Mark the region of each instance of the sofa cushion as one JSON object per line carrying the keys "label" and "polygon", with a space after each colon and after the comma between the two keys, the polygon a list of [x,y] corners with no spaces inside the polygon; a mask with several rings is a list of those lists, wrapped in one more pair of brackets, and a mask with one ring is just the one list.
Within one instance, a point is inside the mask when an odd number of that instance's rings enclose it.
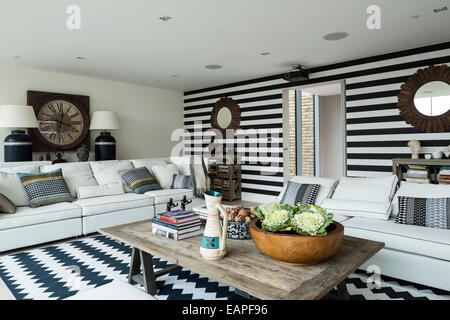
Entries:
{"label": "sofa cushion", "polygon": [[396,223],[422,226],[426,227],[437,228],[450,229],[450,198],[418,198],[398,196],[399,208],[399,212],[396,218]]}
{"label": "sofa cushion", "polygon": [[22,183],[20,179],[17,175],[18,172],[27,173],[39,173],[39,167],[35,165],[27,165],[25,166],[0,168],[0,193],[4,194],[7,198],[11,200],[16,206],[27,206],[29,203],[28,197],[26,193]]}
{"label": "sofa cushion", "polygon": [[427,184],[423,184],[408,182],[401,182],[400,188],[397,191],[393,199],[393,215],[397,217],[398,211],[398,197],[402,196],[406,197],[429,198],[450,198],[450,185]]}
{"label": "sofa cushion", "polygon": [[357,178],[341,177],[332,198],[340,200],[367,200],[379,202],[391,202],[397,182],[397,176],[393,175],[388,175],[381,177]]}
{"label": "sofa cushion", "polygon": [[149,171],[149,172],[153,174],[153,169],[151,168],[155,165],[165,165],[169,163],[169,162],[168,158],[151,158],[149,159],[141,159],[131,160],[134,167],[137,168],[142,167],[146,167]]}
{"label": "sofa cushion", "polygon": [[[306,176],[295,176],[288,181],[290,181],[302,184],[319,184],[320,187],[317,193],[315,201],[315,205],[321,205],[322,201],[327,198],[331,196],[338,181],[337,179],[326,178]],[[287,184],[283,189],[278,197],[277,201],[280,202],[285,192]]]}
{"label": "sofa cushion", "polygon": [[140,167],[138,168],[128,169],[119,171],[120,176],[121,176],[123,181],[132,189],[134,193],[142,194],[148,191],[161,189],[161,188],[156,179],[149,171],[146,167]]}
{"label": "sofa cushion", "polygon": [[188,175],[178,175],[174,174],[173,176],[173,180],[171,188],[174,189],[192,189],[193,187],[193,180],[192,176]]}
{"label": "sofa cushion", "polygon": [[103,161],[89,162],[95,179],[97,180],[98,184],[107,184],[119,182],[123,183],[126,192],[131,192],[131,189],[127,185],[122,179],[118,172],[122,170],[128,169],[132,169],[133,166],[130,160],[114,160],[110,161]]}
{"label": "sofa cushion", "polygon": [[345,229],[345,234],[352,236],[383,242],[385,243],[386,248],[423,255],[445,260],[450,261],[450,230],[446,229],[440,229],[430,228],[412,225],[404,225],[395,223],[395,219],[393,218],[387,221],[359,218],[353,218],[343,222]]}
{"label": "sofa cushion", "polygon": [[344,221],[351,219],[352,217],[336,214],[334,214],[333,219],[333,221],[336,221],[342,223]]}
{"label": "sofa cushion", "polygon": [[171,188],[173,180],[174,175],[178,175],[179,174],[177,166],[174,164],[168,164],[166,165],[156,165],[152,167],[153,171],[153,173],[159,184],[163,189],[167,189]]}
{"label": "sofa cushion", "polygon": [[17,207],[16,214],[0,215],[0,230],[4,230],[51,222],[75,218],[81,218],[81,208],[71,203],[59,203],[35,208],[27,207]]}
{"label": "sofa cushion", "polygon": [[314,205],[318,190],[320,189],[320,184],[305,184],[297,183],[292,181],[288,181],[286,189],[279,204],[288,204],[293,206],[299,203],[306,205]]}
{"label": "sofa cushion", "polygon": [[153,198],[149,196],[139,194],[129,193],[125,193],[119,195],[107,196],[84,199],[77,200],[73,204],[77,205],[82,208],[82,216],[90,216],[109,212],[113,212],[123,210],[134,208],[144,207],[153,205]]}
{"label": "sofa cushion", "polygon": [[373,219],[388,220],[391,210],[391,206],[390,202],[379,202],[369,201],[349,200],[325,199],[322,203],[322,207],[328,211],[336,214],[348,216],[353,217],[361,217]]}
{"label": "sofa cushion", "polygon": [[72,196],[75,197],[77,196],[76,190],[77,186],[92,186],[98,184],[93,175],[90,164],[86,162],[71,162],[69,163],[61,163],[52,165],[42,166],[40,167],[40,171],[44,173],[52,171],[59,169],[62,169],[62,173]]}
{"label": "sofa cushion", "polygon": [[15,213],[16,209],[16,207],[12,201],[4,195],[0,193],[0,214],[2,213],[6,213],[10,214]]}
{"label": "sofa cushion", "polygon": [[60,169],[46,173],[17,173],[23,185],[28,196],[30,206],[35,207],[57,203],[64,202],[70,202],[74,200],[63,177],[61,168]]}
{"label": "sofa cushion", "polygon": [[163,189],[161,190],[157,190],[146,192],[145,195],[150,196],[154,199],[154,204],[166,204],[169,200],[172,197],[173,201],[178,201],[182,199],[185,194],[188,200],[193,198],[193,193],[192,189]]}
{"label": "sofa cushion", "polygon": [[175,156],[173,156],[169,158],[170,162],[176,165],[180,174],[183,175],[191,175],[191,170],[190,166],[191,158],[189,157]]}
{"label": "sofa cushion", "polygon": [[77,186],[77,195],[78,199],[83,199],[97,197],[106,196],[117,195],[125,193],[122,182],[118,182],[116,183],[107,184],[88,186]]}

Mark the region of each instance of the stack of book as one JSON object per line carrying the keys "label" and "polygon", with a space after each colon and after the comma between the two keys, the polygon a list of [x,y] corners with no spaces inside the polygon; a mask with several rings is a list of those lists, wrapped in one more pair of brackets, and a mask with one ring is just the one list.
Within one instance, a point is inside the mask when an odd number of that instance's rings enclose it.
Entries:
{"label": "stack of book", "polygon": [[210,163],[208,166],[208,174],[212,175],[216,175],[217,173],[217,164],[215,163]]}
{"label": "stack of book", "polygon": [[222,179],[214,178],[212,178],[211,181],[211,189],[215,191],[222,192]]}
{"label": "stack of book", "polygon": [[229,168],[228,165],[224,164],[219,164],[221,165],[218,165],[217,175],[220,177],[228,177],[229,172]]}
{"label": "stack of book", "polygon": [[422,183],[426,184],[430,183],[429,174],[429,169],[427,166],[417,165],[409,165],[408,168],[407,172],[406,181],[411,182],[418,183]]}
{"label": "stack of book", "polygon": [[169,212],[163,214],[159,214],[154,218],[152,220],[152,232],[175,240],[180,240],[191,237],[203,234],[203,230],[201,227],[200,215],[193,212],[186,211],[180,210],[179,211]]}
{"label": "stack of book", "polygon": [[442,166],[444,167],[441,167],[439,175],[439,179],[438,180],[439,184],[450,184],[450,167],[446,166]]}

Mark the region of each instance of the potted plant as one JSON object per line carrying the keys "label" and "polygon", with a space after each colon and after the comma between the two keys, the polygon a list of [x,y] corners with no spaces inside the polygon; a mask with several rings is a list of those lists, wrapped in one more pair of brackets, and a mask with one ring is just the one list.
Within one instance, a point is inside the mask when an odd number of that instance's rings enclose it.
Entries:
{"label": "potted plant", "polygon": [[251,236],[255,244],[259,250],[274,260],[284,264],[299,266],[305,266],[319,263],[335,254],[339,247],[343,236],[344,228],[340,223],[333,221],[333,214],[328,212],[319,206],[310,205],[306,206],[299,204],[296,206],[275,203],[267,205],[252,208],[251,212],[255,214],[258,218],[251,222],[250,227]]}

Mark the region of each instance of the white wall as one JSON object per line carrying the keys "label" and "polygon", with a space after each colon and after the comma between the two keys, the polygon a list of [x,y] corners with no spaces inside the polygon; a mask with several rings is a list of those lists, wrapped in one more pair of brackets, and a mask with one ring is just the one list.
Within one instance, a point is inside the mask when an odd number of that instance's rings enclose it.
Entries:
{"label": "white wall", "polygon": [[[90,112],[97,110],[112,110],[118,113],[122,129],[111,132],[117,141],[117,159],[124,159],[168,156],[174,143],[170,141],[172,131],[177,128],[183,128],[183,93],[175,91],[85,77],[0,64],[0,104],[13,104],[26,105],[27,99],[26,94],[27,90],[44,91],[62,93],[86,95],[90,97]],[[3,161],[3,140],[10,130],[0,127],[0,161]],[[92,131],[91,136],[91,150],[94,146],[93,142],[98,135],[99,131]],[[74,159],[74,154],[66,153],[64,159]],[[34,154],[35,159],[41,154]],[[89,160],[93,160],[92,154]]]}
{"label": "white wall", "polygon": [[343,147],[341,117],[341,98],[338,94],[334,96],[324,96],[319,98],[319,107],[320,137],[320,176],[330,178],[340,178],[343,174],[342,170],[343,166]]}

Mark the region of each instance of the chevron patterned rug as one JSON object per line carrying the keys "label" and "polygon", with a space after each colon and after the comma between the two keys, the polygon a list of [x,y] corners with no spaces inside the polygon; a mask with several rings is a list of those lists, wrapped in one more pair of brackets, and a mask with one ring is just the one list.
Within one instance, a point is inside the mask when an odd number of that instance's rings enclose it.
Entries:
{"label": "chevron patterned rug", "polygon": [[[127,281],[127,277],[131,251],[130,247],[118,243],[107,237],[100,235],[29,250],[0,257],[0,276],[16,299],[50,300],[65,299],[79,292],[86,291],[106,284],[114,280]],[[210,300],[224,300],[243,299],[235,293],[233,288],[201,276],[186,269],[182,269],[163,276],[157,279],[158,293],[155,298],[163,300],[189,300],[193,299]],[[381,287],[377,289],[369,289],[365,280],[369,277],[365,272],[359,271],[351,275],[346,281],[352,300],[427,300],[450,300],[450,292],[435,289],[387,277],[382,277]],[[155,270],[167,267],[168,263],[161,259],[153,258]]]}

